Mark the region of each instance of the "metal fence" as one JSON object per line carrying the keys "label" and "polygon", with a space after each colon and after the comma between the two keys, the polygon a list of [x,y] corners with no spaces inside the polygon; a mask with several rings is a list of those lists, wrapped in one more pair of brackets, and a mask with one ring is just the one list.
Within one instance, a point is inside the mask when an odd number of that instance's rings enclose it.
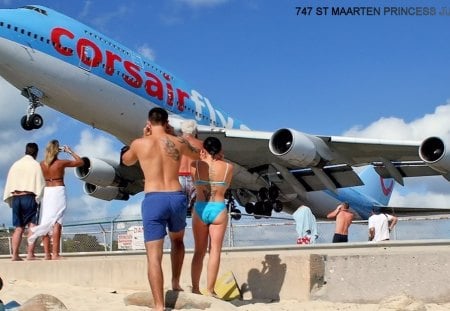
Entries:
{"label": "metal fence", "polygon": [[[112,219],[97,221],[70,223],[63,225],[61,241],[61,253],[110,252],[143,252],[144,248],[142,233],[142,223],[139,217],[129,219]],[[292,245],[296,243],[295,223],[290,215],[282,213],[280,217],[264,217],[257,219],[252,215],[243,215],[239,221],[230,217],[224,243],[225,247],[267,246],[280,245]],[[393,239],[400,240],[445,239],[450,239],[450,215],[422,218],[401,218],[393,233]],[[349,242],[358,242],[367,241],[367,221],[355,221],[349,229]],[[324,222],[318,221],[319,236],[316,243],[330,243],[334,232],[334,222]],[[0,229],[0,255],[11,255],[11,240],[13,228]],[[194,245],[192,232],[191,219],[188,217],[185,238],[186,249],[192,249]],[[44,253],[39,239],[36,245],[36,253]],[[21,243],[20,253],[26,253],[26,238]],[[171,246],[167,237],[163,247],[168,250]]]}

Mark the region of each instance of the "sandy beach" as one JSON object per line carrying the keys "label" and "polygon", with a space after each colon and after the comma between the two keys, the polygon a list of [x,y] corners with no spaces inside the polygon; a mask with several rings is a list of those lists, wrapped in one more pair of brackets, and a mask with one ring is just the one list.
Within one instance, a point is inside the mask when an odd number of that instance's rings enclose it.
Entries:
{"label": "sandy beach", "polygon": [[[97,310],[122,311],[134,311],[149,310],[149,308],[139,306],[125,305],[124,298],[129,295],[136,292],[132,290],[124,290],[116,288],[98,288],[75,286],[68,284],[53,284],[20,280],[4,280],[4,286],[0,293],[0,296],[4,303],[14,300],[23,305],[28,300],[34,296],[40,294],[46,294],[54,296],[64,303],[68,310],[87,311]],[[261,302],[249,300],[237,300],[232,302],[236,309],[240,311],[259,311],[280,310],[284,311],[315,310],[346,310],[350,311],[355,310],[369,311],[374,310],[450,310],[450,303],[444,304],[427,304],[411,299],[406,296],[401,295],[389,297],[378,304],[335,303],[324,301],[315,301],[301,302],[294,300],[290,300],[275,302]],[[218,310],[217,306],[205,309],[208,310]],[[203,309],[191,309],[189,309],[195,311]]]}

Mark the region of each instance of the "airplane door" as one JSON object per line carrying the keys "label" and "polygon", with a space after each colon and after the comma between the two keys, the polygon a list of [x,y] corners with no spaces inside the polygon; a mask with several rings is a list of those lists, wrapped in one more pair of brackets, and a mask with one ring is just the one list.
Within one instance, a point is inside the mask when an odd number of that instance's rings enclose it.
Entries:
{"label": "airplane door", "polygon": [[81,48],[81,55],[79,63],[79,67],[87,71],[91,71],[93,64],[94,60],[95,52],[93,48],[89,46],[83,45]]}

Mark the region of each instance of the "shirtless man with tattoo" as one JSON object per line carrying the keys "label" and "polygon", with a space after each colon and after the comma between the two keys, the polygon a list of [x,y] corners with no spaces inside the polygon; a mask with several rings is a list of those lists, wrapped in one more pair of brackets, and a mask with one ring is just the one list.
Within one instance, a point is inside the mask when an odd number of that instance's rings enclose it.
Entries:
{"label": "shirtless man with tattoo", "polygon": [[162,108],[152,108],[149,113],[143,137],[134,140],[129,147],[124,148],[122,155],[122,163],[129,166],[139,162],[145,178],[144,190],[145,194],[141,207],[144,231],[144,239],[146,248],[148,269],[148,277],[154,301],[154,310],[164,310],[164,283],[162,269],[163,244],[167,226],[171,242],[172,286],[173,290],[182,290],[180,284],[180,277],[185,251],[183,239],[186,224],[187,202],[186,196],[181,190],[178,174],[182,156],[187,156],[193,159],[199,159],[199,150],[190,145],[186,139],[172,135],[172,128],[168,122],[168,113]]}

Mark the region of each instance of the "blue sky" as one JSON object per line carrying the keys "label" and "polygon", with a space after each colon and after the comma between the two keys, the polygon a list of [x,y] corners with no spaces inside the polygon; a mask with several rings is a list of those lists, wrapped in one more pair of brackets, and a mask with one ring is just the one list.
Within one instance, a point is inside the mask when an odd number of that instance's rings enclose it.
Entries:
{"label": "blue sky", "polygon": [[[444,1],[336,1],[294,0],[265,1],[261,0],[172,0],[147,1],[97,0],[93,1],[41,1],[32,3],[50,7],[78,20],[154,60],[208,97],[213,105],[229,113],[253,129],[272,131],[282,127],[289,127],[312,134],[357,136],[383,138],[420,140],[431,135],[449,136],[450,128],[450,32],[450,16],[297,16],[295,6],[400,6],[445,6]],[[4,179],[12,162],[22,156],[26,142],[35,141],[41,146],[40,160],[47,142],[55,138],[72,147],[81,155],[94,155],[117,159],[121,145],[112,137],[46,107],[38,110],[44,118],[44,128],[29,133],[21,129],[19,122],[27,107],[26,102],[15,89],[0,80],[0,101],[2,130],[0,134],[0,189],[3,193]],[[140,194],[128,202],[103,202],[83,195],[81,182],[74,177],[72,170],[67,170],[67,180],[69,200],[68,221],[94,219],[139,213]],[[450,186],[442,177],[420,179],[410,179],[404,188],[397,187],[391,201],[393,205],[428,206],[448,206]],[[1,0],[0,8],[14,8],[29,4],[29,1]],[[0,204],[0,223],[10,224],[10,211],[5,204]]]}

